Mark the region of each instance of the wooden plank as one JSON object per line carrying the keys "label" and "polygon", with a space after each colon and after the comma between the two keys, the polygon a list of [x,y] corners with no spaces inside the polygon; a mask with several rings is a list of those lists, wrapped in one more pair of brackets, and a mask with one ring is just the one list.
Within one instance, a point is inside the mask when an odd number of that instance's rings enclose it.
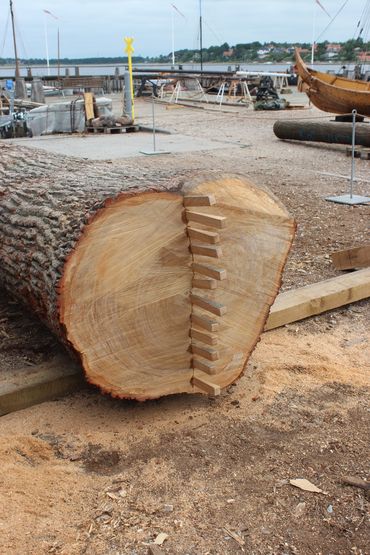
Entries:
{"label": "wooden plank", "polygon": [[336,269],[341,270],[356,269],[370,267],[370,245],[362,246],[343,250],[332,253],[331,256],[332,261]]}
{"label": "wooden plank", "polygon": [[195,329],[191,328],[189,333],[192,338],[207,344],[210,345],[215,345],[219,342],[216,336],[212,336],[208,334]]}
{"label": "wooden plank", "polygon": [[66,354],[62,353],[53,359],[36,366],[23,368],[13,371],[3,371],[1,376],[0,389],[0,416],[60,397],[76,391],[86,385],[81,368]]}
{"label": "wooden plank", "polygon": [[193,344],[191,346],[191,352],[202,357],[212,361],[219,360],[219,352],[216,350],[203,347]]}
{"label": "wooden plank", "polygon": [[270,314],[265,327],[265,331],[293,322],[297,321],[370,297],[370,267],[347,274],[280,294],[277,298],[271,309]]}
{"label": "wooden plank", "polygon": [[210,277],[221,281],[226,279],[227,277],[227,273],[225,269],[221,269],[211,266],[197,263],[193,263],[192,266],[193,271],[196,273]]}
{"label": "wooden plank", "polygon": [[209,375],[215,375],[217,372],[217,368],[215,364],[207,361],[205,360],[201,360],[196,358],[192,358],[192,365],[194,369],[199,370]]}
{"label": "wooden plank", "polygon": [[93,93],[90,92],[84,93],[85,114],[86,121],[88,121],[94,118],[94,97]]}
{"label": "wooden plank", "polygon": [[193,254],[210,257],[215,258],[220,258],[222,255],[222,251],[220,246],[211,246],[201,245],[191,244],[190,249],[191,253]]}
{"label": "wooden plank", "polygon": [[189,196],[184,196],[184,205],[185,207],[192,206],[211,206],[217,203],[214,195],[187,195]]}
{"label": "wooden plank", "polygon": [[226,224],[226,217],[222,216],[214,215],[186,210],[186,216],[188,221],[193,221],[199,223],[203,225],[220,229],[224,228]]}
{"label": "wooden plank", "polygon": [[198,295],[191,294],[190,299],[193,304],[199,307],[216,315],[221,316],[225,314],[227,310],[226,306],[225,306],[210,299],[197,296]]}
{"label": "wooden plank", "polygon": [[192,282],[192,287],[195,288],[205,289],[212,290],[217,288],[217,284],[218,284],[217,280],[213,279],[200,279],[194,278]]}
{"label": "wooden plank", "polygon": [[192,324],[212,332],[216,332],[219,328],[219,324],[220,323],[215,320],[209,319],[203,316],[196,314],[193,313],[191,316]]}
{"label": "wooden plank", "polygon": [[194,376],[191,381],[193,386],[197,387],[199,389],[211,395],[217,396],[220,395],[221,391],[220,387],[216,384],[215,384],[208,380],[201,378],[197,376]]}
{"label": "wooden plank", "polygon": [[188,227],[187,230],[189,236],[191,240],[196,240],[201,241],[212,244],[216,244],[220,242],[220,238],[219,234],[215,232],[211,232],[203,230],[200,230],[196,228]]}

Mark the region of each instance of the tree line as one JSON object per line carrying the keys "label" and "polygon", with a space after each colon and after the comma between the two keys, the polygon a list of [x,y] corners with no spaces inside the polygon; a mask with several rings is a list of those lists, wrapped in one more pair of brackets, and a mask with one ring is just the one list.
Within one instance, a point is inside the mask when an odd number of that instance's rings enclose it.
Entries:
{"label": "tree line", "polygon": [[[202,50],[203,62],[232,62],[236,63],[247,62],[294,62],[294,48],[298,47],[306,51],[305,55],[309,61],[311,43],[265,42],[254,41],[250,43],[240,43],[233,46],[226,42],[218,46],[211,46]],[[335,61],[356,62],[359,52],[370,51],[370,42],[364,42],[362,38],[337,43],[341,47],[339,52],[328,52],[329,41],[317,43],[315,49],[315,61],[321,61],[331,60]],[[67,58],[61,58],[60,63],[64,65],[128,64],[127,57],[113,57]],[[176,63],[200,62],[200,52],[196,49],[182,49],[175,52]],[[172,63],[172,53],[167,54],[153,57],[133,56],[133,63]],[[46,65],[46,58],[31,58],[19,60],[25,66],[39,65]],[[0,65],[14,65],[14,58],[0,58]],[[49,62],[54,65],[58,63],[58,59],[52,58]]]}

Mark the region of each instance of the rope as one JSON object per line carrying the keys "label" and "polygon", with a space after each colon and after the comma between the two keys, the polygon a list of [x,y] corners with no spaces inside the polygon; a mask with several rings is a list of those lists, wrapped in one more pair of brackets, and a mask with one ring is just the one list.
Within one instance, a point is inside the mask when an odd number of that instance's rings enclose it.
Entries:
{"label": "rope", "polygon": [[348,2],[348,0],[345,0],[341,7],[339,9],[329,23],[318,37],[317,36],[316,42],[320,41],[319,40],[324,34],[344,8]]}
{"label": "rope", "polygon": [[4,38],[2,46],[0,53],[0,58],[2,58],[4,52],[6,39],[7,37],[9,24],[10,18],[10,11],[9,9],[5,25],[4,36]]}

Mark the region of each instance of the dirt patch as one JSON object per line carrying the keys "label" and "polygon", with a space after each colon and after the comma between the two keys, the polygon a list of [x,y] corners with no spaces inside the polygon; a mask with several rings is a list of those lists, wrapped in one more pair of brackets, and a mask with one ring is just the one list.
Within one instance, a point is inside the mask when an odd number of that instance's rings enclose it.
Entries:
{"label": "dirt patch", "polygon": [[[368,480],[369,381],[367,375],[370,359],[367,344],[354,339],[363,336],[364,329],[359,322],[352,329],[352,343],[348,345],[348,330],[343,322],[324,334],[307,332],[301,323],[293,341],[291,332],[284,328],[264,334],[244,377],[216,400],[201,397],[175,396],[143,404],[114,400],[89,391],[3,417],[0,430],[0,450],[3,467],[1,479],[1,503],[8,508],[0,517],[2,551],[11,554],[18,552],[104,555],[108,553],[145,555],[150,542],[161,532],[169,534],[162,551],[169,554],[302,554],[334,553],[341,555],[367,553],[369,494],[363,490],[344,485],[341,478],[348,475]],[[289,479],[306,478],[323,490],[325,494],[307,493],[292,487]],[[242,545],[228,534],[235,533]]]}
{"label": "dirt patch", "polygon": [[122,457],[119,452],[114,450],[105,450],[102,445],[89,444],[87,448],[82,455],[81,458],[83,462],[83,466],[86,471],[103,475],[111,474],[118,471],[118,466]]}

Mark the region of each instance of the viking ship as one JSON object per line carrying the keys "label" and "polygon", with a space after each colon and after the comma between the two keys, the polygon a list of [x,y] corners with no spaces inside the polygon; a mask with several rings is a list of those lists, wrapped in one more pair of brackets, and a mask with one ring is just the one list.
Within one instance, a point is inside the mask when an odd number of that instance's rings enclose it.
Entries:
{"label": "viking ship", "polygon": [[324,111],[339,114],[349,114],[355,109],[359,115],[370,116],[370,82],[349,79],[336,75],[320,72],[307,67],[301,57],[298,48],[295,52],[296,60],[296,70],[300,78],[298,86],[300,91],[306,93],[313,104],[318,108]]}

